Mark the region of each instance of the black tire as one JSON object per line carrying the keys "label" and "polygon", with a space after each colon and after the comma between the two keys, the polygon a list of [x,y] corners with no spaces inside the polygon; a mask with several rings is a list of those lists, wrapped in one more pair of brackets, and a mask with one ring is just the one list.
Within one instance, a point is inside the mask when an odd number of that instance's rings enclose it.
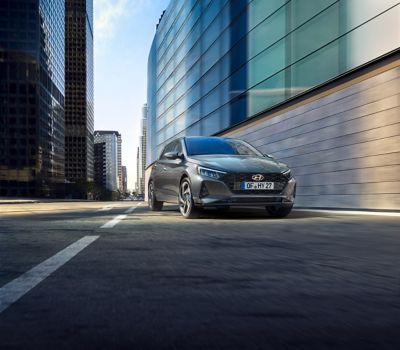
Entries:
{"label": "black tire", "polygon": [[266,209],[270,216],[274,217],[275,218],[283,218],[289,215],[292,209],[292,206],[289,206],[285,207],[266,207]]}
{"label": "black tire", "polygon": [[198,218],[201,213],[201,209],[195,206],[193,199],[191,185],[189,178],[185,178],[180,182],[179,193],[179,208],[181,213],[183,217],[187,219],[191,219]]}
{"label": "black tire", "polygon": [[163,207],[163,203],[162,201],[158,201],[155,194],[153,182],[151,181],[148,186],[148,202],[149,208],[153,211],[161,211]]}

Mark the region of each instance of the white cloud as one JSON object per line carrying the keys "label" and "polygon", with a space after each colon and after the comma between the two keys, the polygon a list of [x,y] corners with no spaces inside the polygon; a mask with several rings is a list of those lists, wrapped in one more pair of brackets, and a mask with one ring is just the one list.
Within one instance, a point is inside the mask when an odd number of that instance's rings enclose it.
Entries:
{"label": "white cloud", "polygon": [[94,21],[95,37],[98,39],[103,39],[113,37],[118,26],[119,21],[124,17],[133,15],[142,9],[148,0],[94,0]]}

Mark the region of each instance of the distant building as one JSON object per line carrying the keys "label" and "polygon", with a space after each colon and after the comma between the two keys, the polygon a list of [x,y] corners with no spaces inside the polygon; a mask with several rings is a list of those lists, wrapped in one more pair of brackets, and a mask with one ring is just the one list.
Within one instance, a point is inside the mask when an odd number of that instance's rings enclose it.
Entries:
{"label": "distant building", "polygon": [[107,183],[106,160],[106,142],[99,142],[94,144],[94,182],[97,184],[103,186],[101,187],[106,187]]}
{"label": "distant building", "polygon": [[122,166],[122,193],[127,193],[128,190],[127,185],[127,170],[126,166]]}
{"label": "distant building", "polygon": [[93,68],[93,0],[65,0],[65,175],[68,182],[93,181],[93,141],[94,119]]}
{"label": "distant building", "polygon": [[140,147],[137,147],[136,162],[136,174],[135,191],[137,195],[139,192],[140,174]]}
{"label": "distant building", "polygon": [[123,185],[122,172],[122,139],[120,134],[118,134],[117,139],[117,163],[118,181],[118,189],[122,192]]}
{"label": "distant building", "polygon": [[64,139],[65,57],[64,43],[65,39],[65,0],[54,0],[50,1],[36,0],[2,1],[0,3],[0,148],[0,196],[64,196],[65,166]]}
{"label": "distant building", "polygon": [[117,191],[119,188],[119,172],[118,165],[119,151],[118,151],[121,138],[118,131],[94,131],[94,144],[104,144],[104,146],[96,146],[96,159],[100,159],[101,147],[105,147],[105,156],[103,159],[103,168],[97,163],[95,167],[96,172],[95,177],[97,179],[101,179],[104,175],[105,170],[105,187],[112,191]]}
{"label": "distant building", "polygon": [[140,125],[141,127],[141,134],[139,138],[139,144],[137,164],[137,184],[138,188],[137,193],[140,194],[145,194],[145,178],[146,158],[147,136],[147,115],[148,111],[147,104],[144,104],[142,111],[142,117]]}

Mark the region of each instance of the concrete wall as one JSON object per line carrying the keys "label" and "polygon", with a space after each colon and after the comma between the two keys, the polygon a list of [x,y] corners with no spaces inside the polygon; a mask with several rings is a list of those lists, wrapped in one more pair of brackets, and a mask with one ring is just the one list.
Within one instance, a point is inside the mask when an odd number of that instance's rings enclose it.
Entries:
{"label": "concrete wall", "polygon": [[275,115],[269,115],[225,133],[224,136],[238,137],[249,142],[265,153],[269,153],[291,166],[299,183],[296,206],[313,207],[330,207],[376,209],[400,209],[400,69],[398,60],[390,67],[338,87],[324,96],[315,98],[310,101],[296,105]]}

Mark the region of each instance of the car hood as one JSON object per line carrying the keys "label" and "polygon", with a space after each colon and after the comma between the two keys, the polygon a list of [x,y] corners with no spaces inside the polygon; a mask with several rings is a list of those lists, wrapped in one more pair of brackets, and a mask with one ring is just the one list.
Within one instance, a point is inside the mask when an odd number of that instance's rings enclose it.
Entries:
{"label": "car hood", "polygon": [[286,165],[270,158],[258,156],[227,155],[201,155],[199,156],[189,156],[192,162],[205,167],[226,172],[235,173],[280,173],[289,169]]}

